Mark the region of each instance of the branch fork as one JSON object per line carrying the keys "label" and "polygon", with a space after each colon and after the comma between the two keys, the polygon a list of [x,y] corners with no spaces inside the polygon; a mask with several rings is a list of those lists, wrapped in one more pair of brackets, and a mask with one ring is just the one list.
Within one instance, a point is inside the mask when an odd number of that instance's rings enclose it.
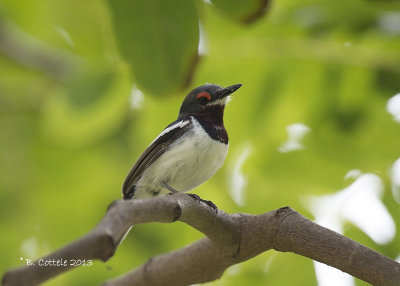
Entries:
{"label": "branch fork", "polygon": [[[391,286],[400,285],[400,264],[352,240],[312,222],[289,207],[285,207],[259,215],[252,215],[240,213],[230,215],[220,210],[217,211],[185,194],[178,193],[171,195],[146,199],[113,201],[109,206],[106,214],[98,225],[83,237],[48,255],[41,259],[76,259],[87,260],[94,259],[106,261],[114,255],[122,237],[132,225],[154,222],[172,223],[178,220],[187,224],[205,234],[205,237],[183,248],[151,258],[143,265],[121,276],[103,283],[108,286],[117,285],[187,285],[217,280],[229,266],[248,260],[261,253],[272,249],[283,252],[292,252],[335,267],[373,285]],[[44,267],[36,264],[8,271],[3,277],[2,285],[39,285],[45,281],[71,269],[69,265],[62,267]]]}

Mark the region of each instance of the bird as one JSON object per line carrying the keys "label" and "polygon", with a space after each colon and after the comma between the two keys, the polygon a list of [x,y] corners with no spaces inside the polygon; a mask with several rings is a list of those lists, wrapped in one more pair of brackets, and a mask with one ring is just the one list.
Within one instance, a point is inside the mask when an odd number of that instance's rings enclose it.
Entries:
{"label": "bird", "polygon": [[[229,144],[228,135],[223,122],[224,109],[230,95],[242,86],[242,84],[236,84],[224,88],[214,84],[206,84],[196,88],[189,92],[182,102],[177,120],[169,124],[151,143],[140,156],[129,172],[123,184],[122,191],[124,200],[159,196],[179,192],[188,192],[212,177],[222,166],[227,155]],[[195,194],[189,194],[215,208],[214,204],[210,201],[203,200]]]}

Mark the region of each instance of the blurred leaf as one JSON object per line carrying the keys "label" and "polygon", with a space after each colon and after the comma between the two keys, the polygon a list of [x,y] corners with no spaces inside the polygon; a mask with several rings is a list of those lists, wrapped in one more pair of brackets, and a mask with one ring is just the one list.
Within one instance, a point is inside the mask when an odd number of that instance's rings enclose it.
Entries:
{"label": "blurred leaf", "polygon": [[123,119],[125,115],[124,111],[127,99],[130,94],[131,84],[126,70],[121,69],[119,70],[110,70],[106,73],[102,72],[90,72],[91,76],[85,76],[81,75],[78,80],[71,82],[68,86],[63,86],[50,92],[51,95],[44,108],[43,113],[43,117],[41,123],[45,136],[64,146],[79,146],[90,144],[115,132],[117,126]]}
{"label": "blurred leaf", "polygon": [[374,7],[383,9],[400,10],[400,1],[398,0],[364,0],[373,4],[374,4]]}
{"label": "blurred leaf", "polygon": [[[399,92],[400,63],[399,12],[394,4],[375,4],[381,1],[355,0],[335,2],[329,0],[275,1],[268,15],[250,27],[236,24],[259,10],[262,1],[212,0],[212,6],[202,1],[142,1],[117,0],[113,2],[66,0],[2,0],[0,6],[3,18],[13,23],[24,35],[13,29],[6,36],[16,38],[21,56],[29,56],[32,49],[46,56],[55,55],[73,69],[63,81],[57,80],[10,57],[15,49],[0,52],[0,206],[2,237],[0,272],[23,264],[20,257],[33,259],[52,251],[89,231],[101,218],[109,202],[121,196],[120,188],[127,172],[139,155],[169,122],[175,120],[184,92],[172,97],[153,97],[148,91],[161,93],[182,87],[197,53],[199,30],[196,8],[200,8],[207,52],[197,70],[192,87],[210,82],[224,86],[243,82],[243,87],[233,95],[223,118],[230,137],[230,149],[224,166],[215,176],[193,191],[229,213],[243,212],[257,214],[288,205],[310,218],[314,217],[303,201],[306,197],[331,194],[350,185],[345,176],[352,169],[375,173],[385,184],[383,200],[396,225],[400,229],[399,207],[391,192],[390,166],[399,158],[400,126],[386,110],[387,100]],[[107,264],[97,261],[91,268],[79,268],[50,281],[45,285],[94,285],[122,274],[142,264],[152,256],[185,246],[203,235],[182,223],[138,225]],[[311,260],[292,254],[269,251],[225,272],[221,279],[208,285],[315,285],[316,279]],[[344,228],[347,236],[392,258],[400,256],[400,234],[387,244],[379,246],[351,223]],[[243,177],[248,180],[243,192],[246,204],[239,207],[230,196],[229,188],[234,175],[233,168],[246,146],[252,146],[252,151],[240,169]],[[287,139],[286,126],[300,122],[312,129],[302,142],[305,149],[282,153],[277,150]],[[140,109],[131,109],[132,83],[131,74],[144,97]],[[33,238],[37,243],[37,254],[31,258],[20,247]],[[121,65],[115,41],[127,61]],[[111,27],[111,14],[114,18],[115,32]],[[356,280],[355,285],[365,285]]]}
{"label": "blurred leaf", "polygon": [[262,17],[266,12],[270,2],[269,0],[250,0],[246,1],[236,0],[233,1],[229,0],[211,0],[212,4],[219,10],[231,18],[237,21],[244,23],[250,23],[255,21]]}
{"label": "blurred leaf", "polygon": [[147,1],[133,0],[112,1],[108,1],[111,10],[115,33],[119,47],[123,56],[130,65],[139,86],[155,94],[163,94],[171,92],[186,86],[193,70],[191,66],[197,61],[197,52],[199,37],[199,29],[196,8],[193,0],[175,0],[171,1],[151,0]]}

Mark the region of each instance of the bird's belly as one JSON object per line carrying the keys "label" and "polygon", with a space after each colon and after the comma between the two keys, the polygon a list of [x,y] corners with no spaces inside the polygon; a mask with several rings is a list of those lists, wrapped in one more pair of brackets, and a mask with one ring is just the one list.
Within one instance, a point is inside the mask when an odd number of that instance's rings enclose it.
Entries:
{"label": "bird's belly", "polygon": [[[214,175],[222,166],[228,151],[228,145],[212,139],[208,136],[204,136],[203,140],[197,140],[195,139],[187,140],[183,146],[181,151],[176,152],[176,154],[170,154],[171,158],[170,163],[167,163],[169,171],[170,180],[169,181],[169,185],[179,191],[186,192],[196,187]],[[185,153],[190,154],[188,157]]]}
{"label": "bird's belly", "polygon": [[209,137],[205,131],[200,126],[194,126],[194,128],[186,135],[170,145],[163,155],[162,155],[146,170],[137,184],[137,193],[134,197],[141,197],[154,195],[168,193],[168,191],[159,187],[163,182],[178,191],[185,192],[196,187],[214,175],[222,166],[228,151],[228,144],[222,143]]}

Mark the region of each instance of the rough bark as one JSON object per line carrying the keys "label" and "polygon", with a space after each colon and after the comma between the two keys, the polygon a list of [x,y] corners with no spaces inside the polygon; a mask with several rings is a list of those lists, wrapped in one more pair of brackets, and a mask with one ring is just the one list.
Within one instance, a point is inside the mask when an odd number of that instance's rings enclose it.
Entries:
{"label": "rough bark", "polygon": [[[284,252],[292,252],[327,264],[350,274],[373,285],[391,286],[400,285],[400,264],[348,238],[314,223],[290,208],[285,207],[259,215],[252,215],[240,213],[229,215],[220,210],[216,213],[212,208],[184,194],[176,194],[157,198],[126,201],[116,201],[111,204],[103,220],[89,234],[50,254],[42,259],[96,259],[105,261],[113,256],[121,238],[131,225],[154,222],[172,222],[179,220],[204,233],[206,237],[195,242],[186,247],[152,258],[148,262],[126,274],[104,283],[104,285],[186,285],[216,280],[229,266],[245,261],[261,253],[271,249]],[[70,267],[44,267],[36,265],[26,266],[9,271],[3,276],[2,285],[37,285],[70,269]]]}

